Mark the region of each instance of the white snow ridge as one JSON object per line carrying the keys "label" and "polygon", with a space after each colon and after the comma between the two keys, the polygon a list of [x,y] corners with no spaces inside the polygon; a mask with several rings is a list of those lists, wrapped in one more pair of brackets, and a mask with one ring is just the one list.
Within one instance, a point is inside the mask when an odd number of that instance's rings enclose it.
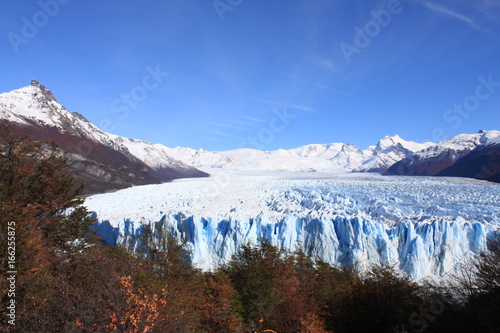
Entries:
{"label": "white snow ridge", "polygon": [[387,136],[380,140],[377,144],[362,150],[351,144],[341,143],[319,144],[312,144],[288,150],[282,149],[271,151],[264,151],[246,148],[220,152],[210,151],[203,149],[197,150],[183,147],[169,148],[165,147],[165,151],[174,158],[182,161],[194,167],[201,168],[223,168],[254,171],[260,171],[325,172],[339,171],[356,172],[382,172],[387,170],[391,165],[409,155],[428,148],[435,144],[429,142],[422,144],[404,140],[397,135],[393,136]]}
{"label": "white snow ridge", "polygon": [[95,195],[86,199],[86,205],[97,214],[100,234],[110,244],[125,244],[133,249],[143,226],[159,224],[189,246],[194,264],[201,269],[211,270],[228,260],[239,247],[249,242],[256,243],[259,237],[267,238],[272,244],[292,250],[300,246],[309,256],[322,259],[334,265],[356,264],[363,269],[374,263],[396,263],[400,270],[416,280],[427,277],[443,277],[463,261],[487,250],[487,238],[498,235],[500,222],[500,186],[491,183],[468,179],[419,177],[389,177],[376,174],[351,174],[260,172],[219,170],[208,170],[213,176],[209,178],[177,180],[171,183],[135,187],[112,193]]}

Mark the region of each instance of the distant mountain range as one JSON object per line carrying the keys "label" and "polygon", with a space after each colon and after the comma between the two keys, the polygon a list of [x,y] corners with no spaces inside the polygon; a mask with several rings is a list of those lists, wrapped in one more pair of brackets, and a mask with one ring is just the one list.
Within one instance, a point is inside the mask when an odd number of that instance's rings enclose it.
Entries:
{"label": "distant mountain range", "polygon": [[476,134],[463,134],[453,137],[452,139],[440,142],[428,148],[406,157],[393,165],[387,170],[386,174],[401,175],[430,176],[446,176],[465,177],[481,179],[496,182],[500,182],[500,131],[480,131]]}
{"label": "distant mountain range", "polygon": [[96,193],[139,185],[159,183],[179,178],[200,177],[209,176],[197,168],[223,168],[244,170],[308,172],[376,172],[394,175],[421,175],[469,177],[500,182],[500,131],[481,131],[476,134],[461,134],[451,139],[437,143],[417,143],[403,140],[399,135],[383,137],[377,144],[362,150],[353,145],[345,143],[313,144],[287,150],[264,151],[246,148],[220,152],[179,147],[172,148],[139,140],[126,138],[103,132],[78,113],[69,111],[57,102],[51,91],[33,79],[30,86],[0,94],[0,118],[7,119],[15,123],[19,130],[29,128],[34,139],[54,141],[68,158],[71,171],[75,173],[78,182],[86,185],[86,193]]}
{"label": "distant mountain range", "polygon": [[287,150],[263,151],[247,148],[221,152],[208,151],[203,149],[197,150],[189,148],[171,148],[166,151],[173,157],[196,167],[213,168],[226,168],[246,170],[292,171],[297,172],[333,171],[342,172],[385,172],[390,166],[415,152],[433,146],[432,142],[422,144],[406,141],[397,136],[386,136],[375,145],[362,150],[351,144],[342,143],[320,144],[313,144]]}
{"label": "distant mountain range", "polygon": [[500,182],[500,131],[480,131],[475,134],[460,134],[448,140],[437,143],[418,143],[406,141],[397,136],[386,136],[375,145],[362,150],[352,145],[343,143],[323,144],[314,144],[288,150],[262,151],[251,149],[240,149],[222,152],[214,152],[201,149],[195,150],[188,148],[169,148],[165,151],[171,156],[195,167],[206,168],[226,168],[246,170],[255,170],[317,172],[377,172],[390,175],[433,176],[446,176],[465,177]]}

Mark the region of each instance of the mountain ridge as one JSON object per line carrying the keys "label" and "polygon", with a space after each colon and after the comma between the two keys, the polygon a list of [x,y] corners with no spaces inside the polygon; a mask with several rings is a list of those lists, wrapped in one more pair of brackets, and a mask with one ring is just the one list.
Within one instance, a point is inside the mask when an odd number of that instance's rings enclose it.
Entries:
{"label": "mountain ridge", "polygon": [[[141,140],[127,138],[104,132],[79,113],[69,111],[57,101],[52,92],[36,80],[32,80],[30,86],[20,88],[7,93],[0,94],[0,118],[8,119],[25,127],[36,128],[39,137],[54,135],[55,130],[69,137],[59,140],[71,142],[77,147],[64,147],[79,163],[85,159],[86,150],[103,151],[93,157],[94,162],[100,159],[108,161],[102,154],[110,149],[126,156],[129,162],[136,165],[131,168],[128,176],[123,172],[114,183],[119,183],[118,189],[128,185],[141,185],[145,183],[156,183],[184,177],[201,177],[209,175],[197,168],[209,169],[213,168],[255,171],[330,172],[374,172],[401,175],[445,175],[470,176],[471,172],[457,167],[448,173],[443,172],[478,147],[490,145],[500,138],[500,131],[481,131],[475,134],[460,134],[450,139],[435,143],[430,142],[418,143],[402,139],[399,135],[385,136],[376,143],[363,150],[349,143],[310,144],[290,149],[279,149],[271,151],[265,151],[249,148],[242,148],[225,151],[214,151],[184,147],[171,148],[160,144],[154,144]],[[105,163],[98,162],[99,166],[93,173],[107,173]],[[133,173],[143,173],[142,180],[133,179]],[[477,161],[463,164],[463,168],[474,165],[477,169]],[[77,173],[90,168],[81,166]],[[69,139],[70,135],[81,138],[80,142],[74,138]],[[489,179],[489,174],[479,179]],[[123,163],[125,161],[115,155]],[[489,163],[495,163],[492,158]]]}
{"label": "mountain ridge", "polygon": [[32,138],[44,142],[54,141],[68,159],[69,169],[75,176],[77,183],[85,185],[85,193],[90,194],[109,191],[138,185],[157,184],[175,179],[187,177],[203,177],[209,175],[166,156],[160,168],[155,165],[150,165],[131,153],[127,146],[112,136],[102,131],[79,113],[69,111],[65,107],[58,103],[52,92],[36,80],[32,80],[30,86],[23,87],[9,92],[0,94],[0,118],[8,120],[15,124],[16,131],[29,130]]}
{"label": "mountain ridge", "polygon": [[[447,167],[456,162],[458,156],[464,156],[477,147],[491,144],[500,137],[500,131],[493,130],[491,131],[482,131],[476,134],[460,134],[450,139],[435,143],[417,143],[404,140],[398,135],[384,137],[376,144],[362,150],[351,144],[343,143],[311,144],[286,150],[282,149],[268,151],[246,148],[224,151],[213,151],[202,149],[197,150],[185,147],[166,148],[167,152],[175,158],[183,161],[192,166],[204,168],[219,168],[268,171],[296,171],[300,172],[315,171],[374,172],[386,173],[395,164],[400,161],[436,155],[446,148],[456,152]],[[400,172],[399,174],[416,175],[421,174]],[[426,172],[421,175],[431,175]]]}
{"label": "mountain ridge", "polygon": [[[468,177],[499,182],[500,166],[500,161],[494,157],[497,153],[498,148],[496,148],[500,139],[500,131],[485,131],[481,130],[475,134],[461,134],[447,140],[442,141],[428,148],[418,152],[395,163],[387,170],[386,174],[391,175],[432,176],[445,176]],[[467,163],[462,161],[464,158]]]}

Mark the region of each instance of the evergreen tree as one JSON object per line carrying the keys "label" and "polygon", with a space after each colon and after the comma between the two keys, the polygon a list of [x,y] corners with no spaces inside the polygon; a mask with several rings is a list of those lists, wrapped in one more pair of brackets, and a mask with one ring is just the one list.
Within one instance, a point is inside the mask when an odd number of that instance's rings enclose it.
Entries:
{"label": "evergreen tree", "polygon": [[242,332],[243,328],[241,320],[236,314],[236,305],[235,292],[228,277],[221,272],[213,274],[208,273],[206,276],[205,297],[202,306],[203,315],[202,324],[204,331],[211,333],[221,333]]}
{"label": "evergreen tree", "polygon": [[2,229],[9,221],[14,221],[19,229],[32,230],[39,234],[46,246],[52,250],[72,254],[94,242],[92,229],[93,219],[83,204],[83,200],[80,196],[83,187],[76,187],[73,182],[74,176],[67,172],[67,161],[53,144],[44,144],[30,140],[28,132],[16,134],[12,123],[3,119],[0,123],[0,200]]}
{"label": "evergreen tree", "polygon": [[[83,204],[83,199],[79,197],[81,190],[73,185],[73,176],[66,172],[66,161],[54,145],[37,142],[30,139],[28,132],[17,133],[14,125],[5,119],[0,124],[0,255],[3,273],[7,269],[7,235],[15,233],[15,265],[8,270],[17,272],[15,297],[17,306],[17,315],[42,320],[41,312],[45,311],[45,307],[54,296],[54,291],[60,282],[57,273],[57,267],[94,242],[92,230],[93,219]],[[2,276],[0,284],[5,291],[6,277]],[[1,301],[4,305],[9,300],[4,293]],[[7,318],[2,313],[2,322]]]}
{"label": "evergreen tree", "polygon": [[419,289],[417,285],[408,278],[398,273],[394,267],[389,265],[374,265],[366,274],[358,275],[352,275],[350,279],[338,285],[338,294],[331,307],[335,332],[366,332],[393,333],[395,327],[407,328],[410,314],[421,306],[423,302],[418,293]]}

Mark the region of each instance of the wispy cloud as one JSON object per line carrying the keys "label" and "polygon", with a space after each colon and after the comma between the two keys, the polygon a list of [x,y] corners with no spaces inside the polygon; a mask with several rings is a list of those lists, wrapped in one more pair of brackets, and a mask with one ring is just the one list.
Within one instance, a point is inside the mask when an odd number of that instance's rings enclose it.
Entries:
{"label": "wispy cloud", "polygon": [[244,126],[239,126],[232,123],[228,121],[224,120],[223,122],[215,122],[209,121],[208,123],[216,127],[223,128],[231,130],[245,131],[249,130]]}
{"label": "wispy cloud", "polygon": [[244,116],[243,119],[227,119],[224,121],[230,124],[239,125],[247,127],[254,127],[255,125],[255,121],[251,121],[251,120]]}
{"label": "wispy cloud", "polygon": [[304,58],[311,63],[329,71],[334,72],[336,71],[336,67],[333,62],[328,59],[324,58],[314,55],[310,55]]}
{"label": "wispy cloud", "polygon": [[500,15],[500,2],[497,0],[479,0],[477,1],[472,1],[474,2],[470,3],[474,5],[476,10],[480,12],[488,19],[493,20],[497,19]]}
{"label": "wispy cloud", "polygon": [[288,103],[272,101],[260,99],[256,99],[256,100],[272,105],[278,106],[295,109],[308,112],[311,113],[320,113],[312,107],[300,105]]}
{"label": "wispy cloud", "polygon": [[476,21],[469,17],[462,14],[456,12],[448,8],[441,4],[439,4],[429,1],[420,1],[420,3],[429,9],[438,13],[450,16],[463,22],[467,24],[474,29],[482,32],[492,34],[492,32],[488,30],[482,28]]}
{"label": "wispy cloud", "polygon": [[310,84],[310,85],[320,89],[330,91],[334,93],[340,94],[346,96],[350,96],[350,94],[341,90],[337,89],[334,89],[330,87],[323,85],[310,82],[307,83]]}
{"label": "wispy cloud", "polygon": [[222,131],[216,130],[212,130],[211,132],[218,135],[226,137],[235,138],[240,139],[240,137],[235,135],[230,134]]}
{"label": "wispy cloud", "polygon": [[209,141],[218,142],[225,142],[219,138],[213,137],[206,137],[205,139]]}
{"label": "wispy cloud", "polygon": [[237,118],[225,118],[218,122],[210,121],[208,123],[214,126],[227,129],[243,131],[249,131],[250,129],[260,125],[267,121],[251,116],[244,115]]}
{"label": "wispy cloud", "polygon": [[265,120],[250,116],[243,116],[242,118],[246,119],[255,123],[266,124],[267,122]]}
{"label": "wispy cloud", "polygon": [[241,139],[241,137],[231,133],[236,133],[249,132],[256,127],[260,126],[266,123],[264,120],[250,116],[245,115],[235,118],[230,118],[222,119],[218,122],[209,121],[208,123],[214,127],[216,127],[210,132],[215,135],[220,138],[218,139],[214,137],[207,138],[207,140],[216,141],[224,141],[219,137]]}

